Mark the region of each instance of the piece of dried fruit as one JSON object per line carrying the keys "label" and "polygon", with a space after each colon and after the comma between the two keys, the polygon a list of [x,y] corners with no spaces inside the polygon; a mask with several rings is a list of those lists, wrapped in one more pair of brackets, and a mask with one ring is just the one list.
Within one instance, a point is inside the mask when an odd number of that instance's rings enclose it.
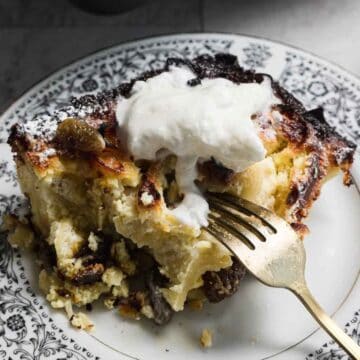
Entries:
{"label": "piece of dried fruit", "polygon": [[204,283],[203,288],[205,294],[209,301],[214,303],[219,302],[225,298],[231,296],[238,290],[240,283],[246,272],[244,266],[234,257],[232,266],[221,270],[217,272],[211,271],[207,272],[203,275],[203,279]]}
{"label": "piece of dried fruit", "polygon": [[68,118],[61,122],[58,127],[56,133],[54,140],[55,145],[63,150],[77,150],[83,152],[88,152],[99,153],[105,149],[105,142],[102,136],[96,129],[92,127],[82,120],[72,118]]}
{"label": "piece of dried fruit", "polygon": [[174,312],[164,298],[160,289],[161,287],[161,276],[152,271],[149,275],[147,279],[147,286],[149,290],[149,295],[151,304],[153,309],[154,317],[154,322],[158,325],[164,325],[170,321]]}
{"label": "piece of dried fruit", "polygon": [[105,269],[103,264],[101,264],[95,263],[97,264],[92,264],[87,266],[79,271],[72,280],[75,284],[80,285],[91,284],[95,282],[100,281],[103,273],[104,273]]}

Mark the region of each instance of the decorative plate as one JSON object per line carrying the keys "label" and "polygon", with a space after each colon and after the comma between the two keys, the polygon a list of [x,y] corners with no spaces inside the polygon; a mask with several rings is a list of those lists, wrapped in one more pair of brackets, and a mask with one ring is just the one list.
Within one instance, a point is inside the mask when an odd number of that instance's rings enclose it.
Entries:
{"label": "decorative plate", "polygon": [[[176,315],[171,324],[161,329],[146,321],[134,322],[122,319],[117,313],[95,308],[89,315],[97,327],[92,334],[71,329],[64,314],[50,308],[36,286],[38,270],[31,255],[10,248],[3,234],[0,241],[0,358],[31,360],[58,359],[183,359],[187,356],[193,359],[307,359],[311,360],[348,359],[345,354],[317,325],[295,297],[284,290],[268,288],[248,276],[235,296],[217,305],[208,305],[202,312],[188,311]],[[28,91],[3,114],[0,123],[0,213],[21,208],[23,200],[18,188],[12,159],[6,140],[9,128],[15,121],[30,122],[40,113],[43,118],[67,104],[71,96],[78,96],[111,88],[145,70],[159,67],[168,56],[193,57],[203,53],[230,52],[237,55],[242,66],[271,74],[309,107],[323,106],[329,122],[350,139],[360,144],[360,80],[338,67],[305,52],[280,44],[261,39],[229,34],[183,34],[146,39],[119,45],[88,56],[60,70]],[[359,194],[355,186],[344,188],[337,177],[326,185],[308,220],[312,234],[305,240],[307,251],[307,280],[316,298],[354,340],[360,343],[360,291],[359,270],[360,248],[360,207]],[[203,328],[209,328],[214,333],[214,346],[204,351],[199,345],[198,340]],[[360,184],[360,168],[358,162],[354,167],[354,179]]]}

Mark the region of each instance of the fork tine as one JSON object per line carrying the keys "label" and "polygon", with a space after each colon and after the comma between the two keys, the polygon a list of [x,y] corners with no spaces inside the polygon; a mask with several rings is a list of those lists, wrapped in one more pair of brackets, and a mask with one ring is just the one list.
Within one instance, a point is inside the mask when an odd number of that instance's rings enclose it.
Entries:
{"label": "fork tine", "polygon": [[259,241],[265,241],[265,237],[256,229],[240,217],[235,216],[231,213],[228,212],[224,209],[218,209],[212,206],[210,209],[209,217],[215,221],[220,223],[228,231],[233,233],[237,236],[243,236],[246,241],[250,243],[252,248],[255,248],[255,244]]}
{"label": "fork tine", "polygon": [[242,261],[244,257],[248,257],[252,250],[244,243],[237,237],[225,230],[217,223],[211,219],[209,219],[209,225],[205,230],[217,239],[221,241],[224,245]]}
{"label": "fork tine", "polygon": [[234,208],[226,205],[217,203],[217,201],[209,202],[209,206],[212,211],[220,216],[224,216],[229,217],[242,225],[246,228],[251,232],[256,234],[260,239],[260,240],[265,241],[266,237],[262,232],[263,226],[262,222],[253,216],[248,216]]}
{"label": "fork tine", "polygon": [[[278,217],[274,217],[273,213],[269,210],[265,208],[248,201],[244,199],[236,197],[226,193],[213,193],[207,192],[206,196],[207,196],[209,200],[215,202],[220,205],[225,205],[245,214],[249,217],[249,221],[251,221],[251,217],[253,216],[261,221],[263,225],[267,227],[273,233],[277,233],[276,226],[279,225],[284,225],[285,221]],[[253,225],[259,228],[254,221]]]}
{"label": "fork tine", "polygon": [[244,210],[244,208],[233,204],[227,201],[221,201],[221,199],[215,197],[208,200],[209,206],[212,211],[220,212],[222,216],[230,217],[237,222],[239,222],[244,226],[251,232],[256,234],[260,240],[265,241],[266,237],[270,234],[276,232],[276,230],[266,222],[265,224],[263,219],[260,220],[258,216],[254,216],[252,212]]}

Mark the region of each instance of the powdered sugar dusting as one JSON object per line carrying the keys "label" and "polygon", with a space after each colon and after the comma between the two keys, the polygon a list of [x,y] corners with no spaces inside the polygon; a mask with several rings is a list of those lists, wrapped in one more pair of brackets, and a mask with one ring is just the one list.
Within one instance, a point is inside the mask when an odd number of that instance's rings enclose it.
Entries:
{"label": "powdered sugar dusting", "polygon": [[39,154],[39,158],[40,162],[43,162],[47,160],[47,159],[52,157],[56,155],[56,149],[52,148],[48,148],[43,151],[43,152]]}
{"label": "powdered sugar dusting", "polygon": [[108,110],[107,107],[100,107],[100,105],[92,106],[81,106],[77,107],[70,105],[57,110],[51,115],[47,113],[45,114],[39,114],[34,117],[30,120],[26,121],[21,124],[23,128],[24,132],[36,138],[41,137],[45,139],[51,139],[55,134],[57,128],[60,123],[67,118],[74,117],[82,119],[95,113],[96,112],[104,112]]}

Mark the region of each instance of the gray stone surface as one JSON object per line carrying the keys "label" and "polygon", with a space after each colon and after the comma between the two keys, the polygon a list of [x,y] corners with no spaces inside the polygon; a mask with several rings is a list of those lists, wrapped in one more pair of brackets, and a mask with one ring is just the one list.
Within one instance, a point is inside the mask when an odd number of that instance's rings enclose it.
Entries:
{"label": "gray stone surface", "polygon": [[234,32],[266,37],[298,46],[331,60],[360,75],[360,52],[359,47],[360,27],[360,0],[260,0],[151,0],[148,4],[127,13],[111,16],[89,14],[75,7],[71,2],[64,0],[0,0],[0,111],[2,111],[24,91],[45,76],[62,66],[80,57],[104,47],[140,37],[167,33],[201,31],[219,31]]}
{"label": "gray stone surface", "polygon": [[169,1],[159,0],[152,1],[147,5],[126,13],[114,16],[89,14],[77,8],[67,1],[63,0],[0,0],[0,111],[4,110],[20,95],[31,86],[47,75],[70,62],[99,49],[132,39],[160,34],[197,31],[201,31],[200,1],[182,0],[171,1],[171,7]]}
{"label": "gray stone surface", "polygon": [[121,14],[110,15],[100,15],[88,13],[74,6],[72,2],[68,0],[0,0],[0,22],[2,27],[79,27],[92,25],[97,26],[119,25],[160,26],[182,26],[186,24],[196,26],[198,25],[198,17],[201,10],[202,1],[196,0],[148,0],[146,4],[135,9]]}
{"label": "gray stone surface", "polygon": [[254,0],[250,1],[228,0],[205,0],[204,12],[205,31],[227,31],[264,37],[284,42],[307,50],[339,64],[360,76],[360,0]]}

